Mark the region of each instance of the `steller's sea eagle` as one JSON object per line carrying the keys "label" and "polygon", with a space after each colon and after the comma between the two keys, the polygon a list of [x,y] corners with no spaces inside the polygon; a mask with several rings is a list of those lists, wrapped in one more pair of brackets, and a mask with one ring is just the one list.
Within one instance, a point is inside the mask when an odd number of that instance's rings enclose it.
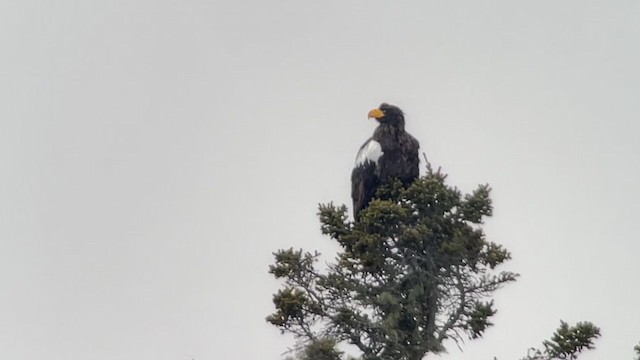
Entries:
{"label": "steller's sea eagle", "polygon": [[376,119],[379,123],[372,136],[360,148],[357,154],[351,177],[354,219],[358,221],[360,212],[365,209],[374,196],[379,186],[391,179],[397,178],[406,186],[413,182],[419,175],[419,142],[411,135],[404,130],[404,113],[397,107],[383,102],[379,107],[370,111],[367,117]]}

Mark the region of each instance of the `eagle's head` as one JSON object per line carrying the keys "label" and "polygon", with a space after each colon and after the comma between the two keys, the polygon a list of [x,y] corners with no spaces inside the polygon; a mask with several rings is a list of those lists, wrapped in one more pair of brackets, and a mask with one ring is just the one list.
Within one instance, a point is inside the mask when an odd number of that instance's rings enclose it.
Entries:
{"label": "eagle's head", "polygon": [[404,128],[404,114],[402,110],[396,106],[385,103],[383,103],[377,108],[372,110],[368,113],[368,117],[376,119],[380,124],[386,124],[394,126],[401,128]]}

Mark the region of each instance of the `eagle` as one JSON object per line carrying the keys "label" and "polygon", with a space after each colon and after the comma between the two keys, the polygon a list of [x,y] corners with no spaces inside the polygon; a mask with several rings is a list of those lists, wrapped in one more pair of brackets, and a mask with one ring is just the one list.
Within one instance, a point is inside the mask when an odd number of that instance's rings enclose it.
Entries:
{"label": "eagle", "polygon": [[354,219],[358,221],[360,212],[365,209],[374,197],[379,186],[395,178],[400,180],[406,186],[412,183],[419,175],[419,142],[404,129],[405,123],[404,114],[402,110],[396,106],[385,103],[367,113],[369,118],[376,119],[379,123],[373,134],[360,148],[357,154],[351,176]]}

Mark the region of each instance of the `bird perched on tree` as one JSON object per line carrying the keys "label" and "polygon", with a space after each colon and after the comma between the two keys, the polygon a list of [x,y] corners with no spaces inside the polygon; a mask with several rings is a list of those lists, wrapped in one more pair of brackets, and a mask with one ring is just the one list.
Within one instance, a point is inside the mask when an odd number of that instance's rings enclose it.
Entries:
{"label": "bird perched on tree", "polygon": [[375,130],[372,137],[361,146],[357,154],[351,177],[354,218],[358,220],[360,212],[367,207],[380,185],[392,179],[397,178],[406,186],[413,182],[419,175],[419,142],[411,135],[405,131],[404,113],[398,107],[384,103],[377,108],[372,110],[368,114],[368,118],[375,118],[380,124]]}

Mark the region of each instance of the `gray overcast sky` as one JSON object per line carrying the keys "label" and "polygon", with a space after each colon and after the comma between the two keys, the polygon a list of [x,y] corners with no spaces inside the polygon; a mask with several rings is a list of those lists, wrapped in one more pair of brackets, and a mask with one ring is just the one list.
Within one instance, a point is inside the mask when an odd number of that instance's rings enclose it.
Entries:
{"label": "gray overcast sky", "polygon": [[385,100],[406,110],[408,130],[417,137],[432,163],[450,174],[449,180],[466,192],[487,181],[494,188],[495,216],[486,223],[488,238],[508,247],[515,257],[506,268],[523,274],[519,282],[498,292],[495,325],[481,341],[468,342],[462,354],[452,345],[443,359],[516,359],[552,333],[562,319],[572,322],[589,319],[602,327],[603,337],[584,359],[632,359],[632,347],[640,341],[640,292],[638,288],[640,148],[640,2],[636,1],[287,1],[118,0],[108,1],[0,1],[0,358],[21,360],[60,359],[150,360],[277,359],[293,341],[265,323],[278,283],[266,274],[272,251],[289,246],[320,250],[329,257],[337,248],[321,235],[315,214],[317,202],[349,203],[349,175],[356,151],[376,126],[365,113]]}

